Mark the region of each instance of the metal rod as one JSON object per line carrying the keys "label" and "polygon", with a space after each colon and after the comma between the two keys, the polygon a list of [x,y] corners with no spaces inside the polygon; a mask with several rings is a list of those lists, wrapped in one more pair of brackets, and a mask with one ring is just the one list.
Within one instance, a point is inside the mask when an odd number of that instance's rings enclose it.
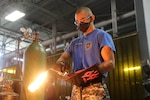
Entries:
{"label": "metal rod", "polygon": [[116,5],[116,0],[111,0],[111,9],[112,21],[112,25],[113,37],[117,37],[118,30],[117,25],[117,18]]}
{"label": "metal rod", "polygon": [[52,49],[53,53],[56,53],[56,35],[57,31],[56,28],[56,24],[53,24],[52,27]]}

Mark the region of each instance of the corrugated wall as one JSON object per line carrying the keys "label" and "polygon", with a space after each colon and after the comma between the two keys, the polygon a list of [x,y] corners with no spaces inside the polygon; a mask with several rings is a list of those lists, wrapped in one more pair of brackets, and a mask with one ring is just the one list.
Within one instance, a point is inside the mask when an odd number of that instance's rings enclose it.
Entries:
{"label": "corrugated wall", "polygon": [[140,53],[139,49],[138,36],[136,35],[132,35],[134,36],[131,36],[114,40],[117,51],[116,55],[115,53],[116,62],[116,66],[115,70],[114,70],[110,72],[108,77],[107,80],[108,87],[111,95],[112,100],[144,100],[144,91],[142,85],[142,70],[140,64]]}
{"label": "corrugated wall", "polygon": [[[118,39],[115,39],[114,41],[117,51],[116,55],[115,53],[116,63],[116,68],[112,71],[110,72],[108,77],[106,81],[112,100],[144,100],[144,91],[142,85],[142,70],[140,65],[140,61],[138,37],[137,35],[133,35],[133,36],[126,37]],[[71,85],[67,83],[62,80],[56,80],[55,85],[58,97],[62,97],[62,100],[65,100],[64,97],[71,94]],[[58,55],[48,57],[48,65],[50,65],[54,63],[57,60],[61,53],[60,54],[56,54]],[[72,63],[70,62],[69,62],[70,64]],[[133,69],[136,68],[135,70]]]}

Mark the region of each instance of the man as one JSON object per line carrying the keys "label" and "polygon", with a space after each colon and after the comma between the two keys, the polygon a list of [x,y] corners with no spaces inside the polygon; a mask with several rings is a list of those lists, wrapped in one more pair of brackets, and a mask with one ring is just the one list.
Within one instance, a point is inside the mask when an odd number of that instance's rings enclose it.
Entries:
{"label": "man", "polygon": [[[99,70],[101,74],[101,77],[106,78],[107,76],[107,72],[115,68],[115,59],[114,57],[115,47],[111,37],[109,34],[102,30],[98,29],[95,28],[94,23],[95,17],[92,12],[88,7],[80,7],[75,13],[75,24],[77,27],[77,29],[84,33],[83,35],[71,41],[70,45],[67,47],[65,51],[60,57],[57,61],[57,64],[64,66],[69,58],[72,58],[73,64],[73,72],[76,72],[94,65],[94,64],[98,64]],[[91,83],[91,84],[85,87],[82,87],[74,85],[72,91],[71,100],[103,100],[103,99],[106,95],[106,93],[103,86],[103,82],[99,80],[99,81],[95,83]],[[64,71],[63,67],[60,67],[60,71]]]}

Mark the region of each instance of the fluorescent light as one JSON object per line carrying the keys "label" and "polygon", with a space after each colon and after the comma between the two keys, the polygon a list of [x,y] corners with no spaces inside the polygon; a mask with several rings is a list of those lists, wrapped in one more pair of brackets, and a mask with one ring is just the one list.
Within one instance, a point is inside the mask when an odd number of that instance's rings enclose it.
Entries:
{"label": "fluorescent light", "polygon": [[0,56],[2,56],[3,55],[0,51]]}
{"label": "fluorescent light", "polygon": [[137,70],[141,68],[140,66],[136,66],[136,67],[124,68],[124,72],[125,71]]}
{"label": "fluorescent light", "polygon": [[21,58],[14,57],[13,59],[18,61],[22,61],[23,63],[23,59]]}
{"label": "fluorescent light", "polygon": [[7,73],[14,74],[15,74],[16,71],[12,69],[8,69],[7,72]]}
{"label": "fluorescent light", "polygon": [[46,48],[46,51],[50,51],[51,49],[50,48]]}
{"label": "fluorescent light", "polygon": [[[64,44],[60,44],[56,46],[56,48],[60,48],[64,47]],[[46,48],[46,51],[50,51],[51,49],[51,48]],[[53,49],[55,48],[52,48],[52,50]]]}
{"label": "fluorescent light", "polygon": [[17,10],[11,13],[5,17],[6,20],[14,22],[15,21],[23,17],[24,15],[25,17],[25,13],[21,12]]}

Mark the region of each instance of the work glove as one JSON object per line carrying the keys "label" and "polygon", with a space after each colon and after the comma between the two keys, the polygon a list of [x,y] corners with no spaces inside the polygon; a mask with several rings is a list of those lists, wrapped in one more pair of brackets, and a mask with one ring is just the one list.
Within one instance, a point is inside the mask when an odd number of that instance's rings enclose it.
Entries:
{"label": "work glove", "polygon": [[98,64],[96,64],[88,68],[81,70],[78,71],[72,74],[69,74],[67,78],[65,78],[65,82],[66,81],[74,85],[79,86],[85,87],[91,84],[102,82],[102,75],[99,69],[99,68]]}
{"label": "work glove", "polygon": [[50,73],[54,73],[58,78],[64,78],[69,72],[69,68],[71,67],[67,64],[63,62],[58,62],[54,64],[53,64],[51,68],[48,70],[52,72]]}
{"label": "work glove", "polygon": [[68,71],[70,67],[67,63],[60,61],[52,65],[52,68],[63,73],[66,71]]}

